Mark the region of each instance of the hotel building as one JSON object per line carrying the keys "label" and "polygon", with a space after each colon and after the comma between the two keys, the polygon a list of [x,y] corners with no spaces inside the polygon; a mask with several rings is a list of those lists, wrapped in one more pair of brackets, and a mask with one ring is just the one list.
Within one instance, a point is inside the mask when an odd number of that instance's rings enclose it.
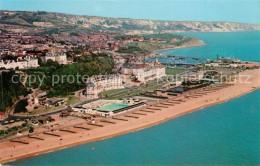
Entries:
{"label": "hotel building", "polygon": [[162,77],[166,76],[165,72],[165,68],[160,66],[149,66],[145,67],[131,66],[127,66],[122,68],[121,73],[125,75],[131,75],[135,77],[135,79],[139,81],[144,83],[152,80],[161,78]]}
{"label": "hotel building", "polygon": [[124,88],[123,84],[123,80],[122,76],[118,74],[113,74],[115,75],[101,75],[90,77],[86,83],[86,94],[87,98],[97,98],[99,97],[99,93],[109,90],[116,89]]}

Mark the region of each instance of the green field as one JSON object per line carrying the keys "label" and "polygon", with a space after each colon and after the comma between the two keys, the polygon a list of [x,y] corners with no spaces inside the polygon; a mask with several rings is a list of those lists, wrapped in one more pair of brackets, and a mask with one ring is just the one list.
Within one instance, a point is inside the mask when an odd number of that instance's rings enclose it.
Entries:
{"label": "green field", "polygon": [[168,75],[172,75],[181,73],[186,71],[186,69],[174,68],[166,68],[166,74]]}
{"label": "green field", "polygon": [[117,96],[110,97],[109,99],[122,99],[126,97],[129,97],[138,95],[147,91],[152,91],[157,89],[161,87],[166,84],[167,84],[167,82],[163,82],[163,83],[158,84],[146,87],[141,88],[143,89],[138,89],[131,91],[127,93],[121,94]]}
{"label": "green field", "polygon": [[66,105],[72,105],[78,102],[79,102],[80,99],[77,97],[73,95],[68,95],[65,97],[69,99],[67,100]]}
{"label": "green field", "polygon": [[126,90],[124,88],[122,89],[116,89],[110,90],[103,92],[99,95],[101,95],[101,97],[105,97],[105,96],[109,95],[120,92]]}
{"label": "green field", "polygon": [[161,40],[157,42],[151,42],[147,40],[145,41],[138,41],[130,43],[127,43],[117,51],[120,53],[136,53],[149,52],[164,49],[174,48],[180,46],[185,43],[191,40],[193,38],[188,37],[184,37],[184,36],[167,33],[162,33],[164,34],[145,34],[142,36],[146,39],[147,39],[151,38]]}

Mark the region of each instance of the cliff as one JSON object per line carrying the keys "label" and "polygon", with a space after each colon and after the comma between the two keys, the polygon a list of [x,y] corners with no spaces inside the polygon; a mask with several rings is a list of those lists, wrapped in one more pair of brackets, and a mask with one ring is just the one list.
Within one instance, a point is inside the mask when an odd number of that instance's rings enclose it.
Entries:
{"label": "cliff", "polygon": [[74,15],[59,13],[46,12],[38,11],[40,12],[6,11],[1,11],[0,18],[0,24],[8,24],[28,26],[34,27],[39,26],[43,28],[58,28],[63,29],[67,31],[72,30],[84,31],[89,30],[97,30],[117,32],[125,33],[129,34],[152,33],[157,33],[186,32],[209,32],[232,31],[243,31],[260,30],[260,25],[246,24],[242,23],[226,22],[211,22],[189,21],[163,21],[153,20],[137,19],[117,18],[113,18],[93,16],[88,16]]}

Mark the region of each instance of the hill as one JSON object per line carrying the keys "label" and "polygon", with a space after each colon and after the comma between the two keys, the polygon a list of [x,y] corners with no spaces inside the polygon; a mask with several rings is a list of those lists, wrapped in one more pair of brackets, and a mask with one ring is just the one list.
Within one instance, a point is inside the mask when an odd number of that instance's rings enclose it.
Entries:
{"label": "hill", "polygon": [[74,15],[59,13],[48,12],[40,11],[36,12],[20,11],[1,11],[0,20],[0,24],[9,24],[45,28],[43,29],[53,30],[58,29],[62,31],[77,31],[84,32],[95,31],[99,30],[116,32],[131,34],[150,33],[160,33],[183,32],[209,32],[232,31],[239,31],[260,30],[260,25],[247,24],[243,23],[225,22],[211,22],[189,21],[163,21],[153,20],[137,19],[117,18],[113,18],[93,16],[88,16]]}

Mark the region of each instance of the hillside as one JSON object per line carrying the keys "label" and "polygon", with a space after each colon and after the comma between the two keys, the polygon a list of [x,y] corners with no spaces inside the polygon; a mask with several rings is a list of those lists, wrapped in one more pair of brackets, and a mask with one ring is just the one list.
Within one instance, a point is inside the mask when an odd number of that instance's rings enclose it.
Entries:
{"label": "hillside", "polygon": [[201,40],[192,38],[185,36],[178,35],[169,33],[162,33],[158,34],[145,34],[143,35],[145,39],[153,39],[155,40],[137,41],[125,44],[124,47],[121,47],[118,52],[123,53],[138,53],[155,51],[164,49],[189,47],[193,47],[202,46],[206,44]]}
{"label": "hillside", "polygon": [[85,16],[65,14],[59,13],[43,12],[39,11],[40,12],[5,11],[1,11],[0,20],[0,24],[7,24],[20,25],[34,27],[38,27],[51,30],[59,28],[60,30],[67,31],[94,31],[98,30],[119,32],[124,33],[132,34],[149,33],[155,33],[186,32],[184,31],[193,32],[209,32],[232,31],[239,31],[256,30],[260,30],[260,25],[246,24],[242,23],[224,22],[210,22],[188,21],[163,21],[138,19],[116,18],[112,18],[93,16]]}

